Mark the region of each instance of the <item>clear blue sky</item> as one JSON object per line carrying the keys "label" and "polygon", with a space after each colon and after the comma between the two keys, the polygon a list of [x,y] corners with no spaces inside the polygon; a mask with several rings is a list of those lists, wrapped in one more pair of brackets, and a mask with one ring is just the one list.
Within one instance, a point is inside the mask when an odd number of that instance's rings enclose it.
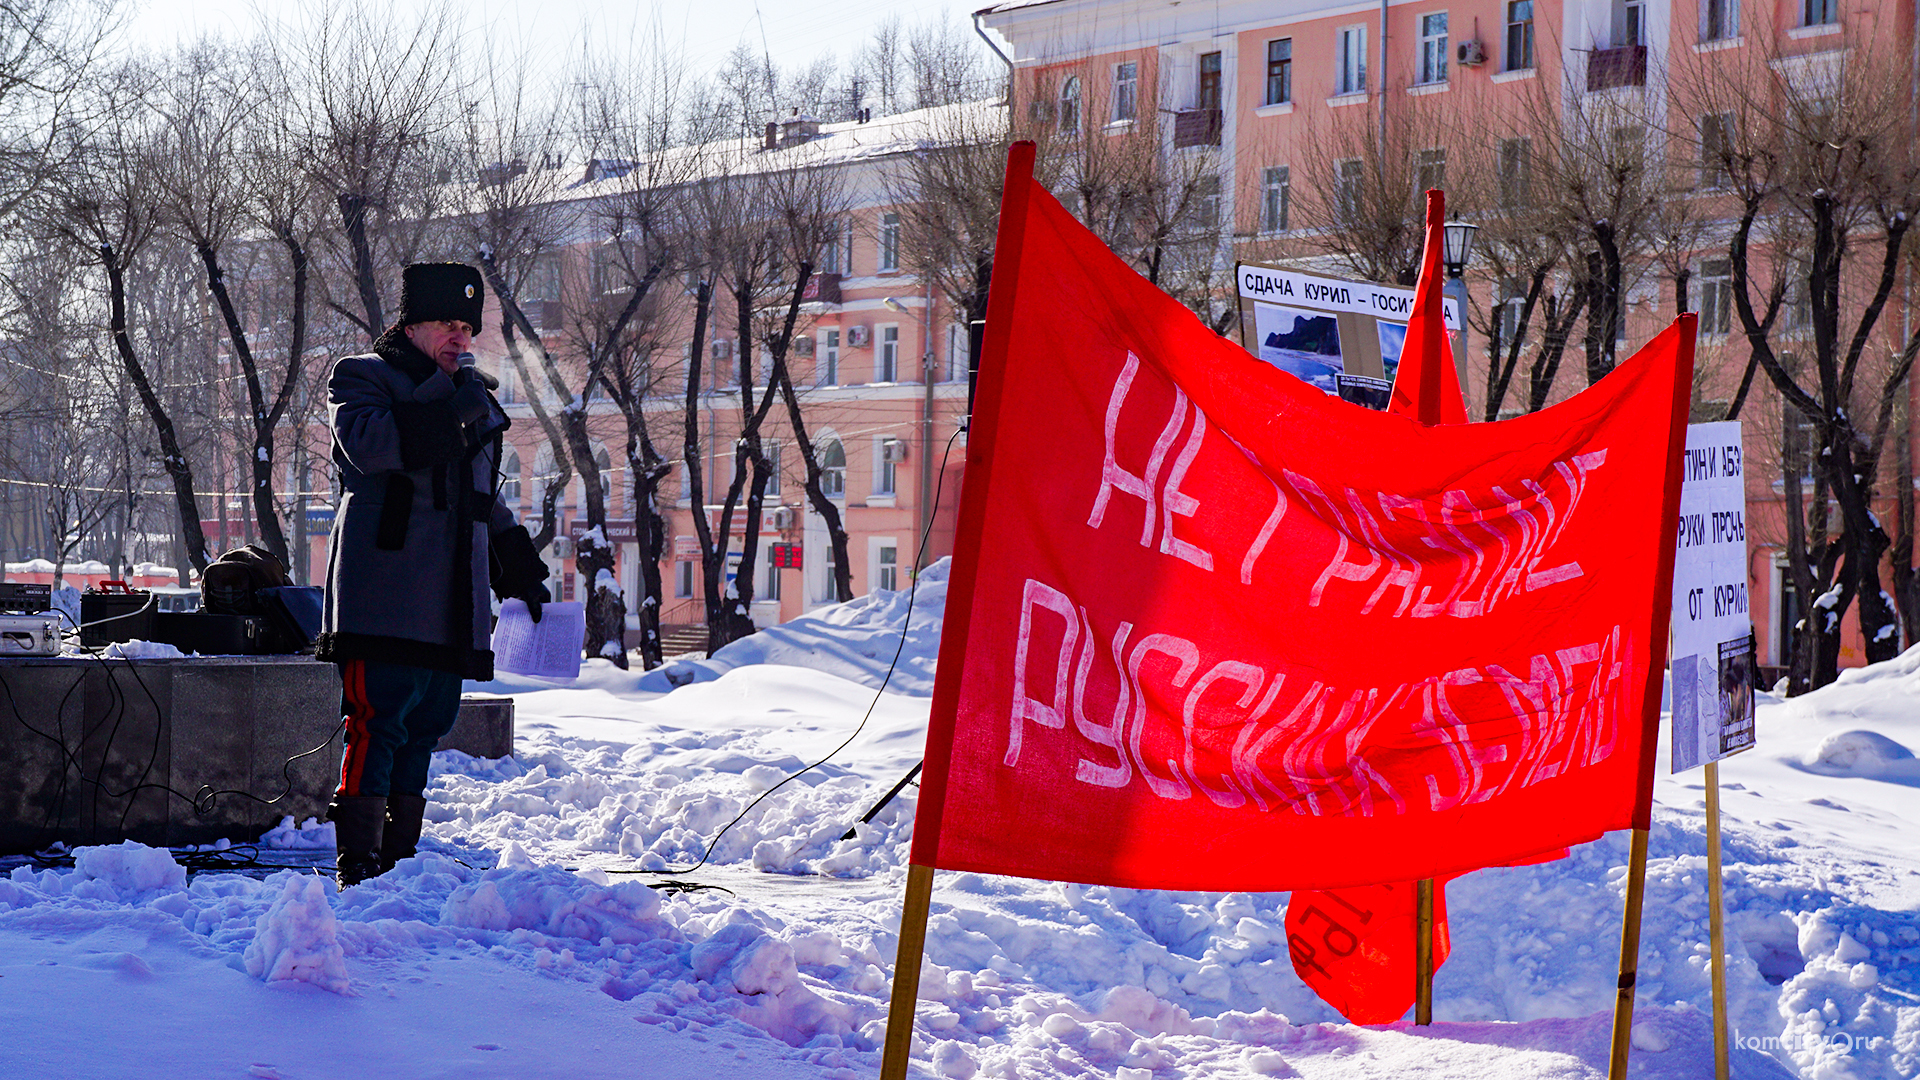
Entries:
{"label": "clear blue sky", "polygon": [[[740,41],[766,48],[782,66],[803,64],[824,53],[845,61],[883,19],[896,14],[909,25],[947,12],[964,27],[969,13],[987,0],[753,0],[468,0],[460,5],[468,25],[499,39],[526,38],[543,61],[561,63],[576,53],[584,27],[604,40],[628,40],[637,19],[657,17],[670,40],[682,41],[695,70],[706,70]],[[247,37],[256,23],[255,12],[293,3],[323,3],[327,0],[122,0],[129,13],[128,40],[160,46],[206,35]],[[388,0],[392,9],[402,11],[422,6],[420,0]]]}

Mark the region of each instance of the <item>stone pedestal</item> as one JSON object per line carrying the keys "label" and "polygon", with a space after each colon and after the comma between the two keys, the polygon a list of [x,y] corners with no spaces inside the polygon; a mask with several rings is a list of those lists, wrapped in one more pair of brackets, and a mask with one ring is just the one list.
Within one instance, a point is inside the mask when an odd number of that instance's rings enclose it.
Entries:
{"label": "stone pedestal", "polygon": [[514,749],[514,698],[487,695],[463,695],[455,727],[436,745],[435,751],[458,750],[476,757],[499,758],[510,756]]}
{"label": "stone pedestal", "polygon": [[57,840],[72,844],[108,844],[130,839],[159,847],[256,838],[287,814],[299,819],[322,815],[339,770],[340,683],[336,667],[296,655],[123,660],[0,657],[0,852],[33,851]]}

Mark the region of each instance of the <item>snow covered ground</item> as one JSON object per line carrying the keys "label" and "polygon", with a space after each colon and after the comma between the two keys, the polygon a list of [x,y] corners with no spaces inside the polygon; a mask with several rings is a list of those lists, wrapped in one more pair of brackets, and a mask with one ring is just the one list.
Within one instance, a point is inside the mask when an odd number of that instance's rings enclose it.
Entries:
{"label": "snow covered ground", "polygon": [[[920,756],[945,584],[941,566],[924,576],[902,657],[885,693],[874,692],[900,644],[906,594],[870,597],[649,674],[591,661],[572,684],[511,677],[473,688],[517,697],[519,754],[499,761],[437,755],[424,856],[344,894],[310,872],[186,875],[169,853],[134,846],[82,849],[74,867],[0,875],[0,1073],[10,1077],[873,1077],[877,1072],[915,789],[843,843],[838,836]],[[1449,887],[1454,955],[1437,976],[1435,1025],[1346,1026],[1293,976],[1282,932],[1286,895],[1151,892],[945,873],[937,875],[913,1064],[918,1074],[959,1078],[1489,1077],[1587,1078],[1604,1076],[1626,850],[1624,835],[1581,847],[1560,863],[1476,872]],[[1735,1076],[1866,1080],[1920,1075],[1920,763],[1920,649],[1805,698],[1761,706],[1758,750],[1722,764]],[[1703,796],[1699,771],[1658,783],[1632,1076],[1678,1080],[1710,1076]],[[266,839],[289,863],[331,844],[330,826],[285,824]],[[845,742],[834,758],[775,791],[725,833],[696,870],[709,838],[780,781]]]}

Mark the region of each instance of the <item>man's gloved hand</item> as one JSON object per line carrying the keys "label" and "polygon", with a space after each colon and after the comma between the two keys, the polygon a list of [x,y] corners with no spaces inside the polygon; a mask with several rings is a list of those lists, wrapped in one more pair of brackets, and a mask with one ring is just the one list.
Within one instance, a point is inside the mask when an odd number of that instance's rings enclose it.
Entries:
{"label": "man's gloved hand", "polygon": [[551,601],[551,595],[544,583],[535,583],[530,591],[519,597],[526,605],[529,616],[534,624],[538,624],[541,620],[543,612],[543,605]]}
{"label": "man's gloved hand", "polygon": [[488,397],[485,384],[475,367],[461,367],[452,378],[457,390],[449,399],[448,403],[462,424],[471,423],[486,416],[488,412]]}
{"label": "man's gloved hand", "polygon": [[516,525],[493,536],[491,540],[491,585],[499,599],[518,598],[526,602],[530,615],[536,623],[540,620],[543,605],[551,600],[551,595],[543,583],[549,574],[549,569],[536,550],[525,527]]}

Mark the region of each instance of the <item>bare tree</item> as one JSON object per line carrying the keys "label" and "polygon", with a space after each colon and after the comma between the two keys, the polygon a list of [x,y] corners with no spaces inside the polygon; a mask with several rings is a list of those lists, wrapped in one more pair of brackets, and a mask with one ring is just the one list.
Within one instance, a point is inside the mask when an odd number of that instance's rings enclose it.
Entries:
{"label": "bare tree", "polygon": [[0,217],[10,216],[68,163],[81,144],[73,129],[85,127],[91,115],[105,103],[87,91],[89,75],[100,65],[106,37],[116,24],[112,0],[8,0],[0,5]]}
{"label": "bare tree", "polygon": [[[149,96],[159,120],[156,176],[169,229],[190,247],[204,269],[206,288],[218,311],[244,388],[250,499],[258,534],[267,549],[284,563],[291,561],[277,502],[275,435],[303,371],[307,325],[308,255],[310,188],[304,175],[274,158],[287,144],[277,136],[273,101],[258,77],[267,70],[263,55],[203,43],[178,55]],[[247,312],[230,287],[227,259],[248,231],[264,228],[286,252],[286,265],[254,265],[242,280],[263,286],[250,291],[262,301],[271,296],[287,305],[276,319],[261,310]],[[287,351],[284,364],[265,385],[249,325],[284,328]],[[265,287],[266,282],[291,278],[291,291]],[[256,243],[245,254],[259,254]]]}
{"label": "bare tree", "polygon": [[[1913,145],[1906,61],[1883,42],[1856,36],[1828,58],[1846,55],[1844,62],[1797,61],[1760,49],[1749,61],[1727,60],[1716,71],[1695,70],[1685,83],[1703,187],[1721,191],[1737,217],[1728,246],[1733,321],[1789,413],[1782,431],[1788,563],[1797,593],[1811,603],[1796,633],[1790,672],[1791,693],[1805,692],[1837,678],[1842,616],[1855,608],[1869,661],[1887,660],[1899,651],[1901,628],[1892,598],[1882,587],[1880,564],[1892,544],[1873,509],[1890,438],[1893,430],[1920,340],[1882,327],[1882,317],[1903,269],[1912,217],[1920,208],[1920,160]],[[1813,479],[1810,501],[1802,477]]]}
{"label": "bare tree", "polygon": [[298,109],[291,124],[303,147],[298,159],[340,214],[339,257],[351,292],[328,300],[329,307],[358,326],[370,341],[388,325],[380,282],[397,280],[397,270],[419,251],[435,219],[446,211],[442,182],[449,179],[452,156],[438,143],[457,126],[456,106],[462,100],[457,30],[451,4],[436,0],[409,23],[397,23],[390,10],[366,0],[345,0],[316,8],[305,25],[269,25],[267,38],[278,45],[279,92]]}
{"label": "bare tree", "polygon": [[[154,387],[152,357],[143,360],[135,343],[136,329],[128,325],[128,273],[137,270],[164,224],[155,153],[159,140],[150,116],[139,109],[102,110],[105,118],[82,153],[73,154],[69,167],[45,185],[33,218],[51,241],[68,244],[103,275],[110,341],[154,427],[165,468],[173,482],[181,536],[194,569],[204,569],[208,561],[194,490],[194,472],[183,450],[171,410]],[[141,101],[151,88],[154,75],[140,64],[125,65],[98,88],[105,100]]]}

